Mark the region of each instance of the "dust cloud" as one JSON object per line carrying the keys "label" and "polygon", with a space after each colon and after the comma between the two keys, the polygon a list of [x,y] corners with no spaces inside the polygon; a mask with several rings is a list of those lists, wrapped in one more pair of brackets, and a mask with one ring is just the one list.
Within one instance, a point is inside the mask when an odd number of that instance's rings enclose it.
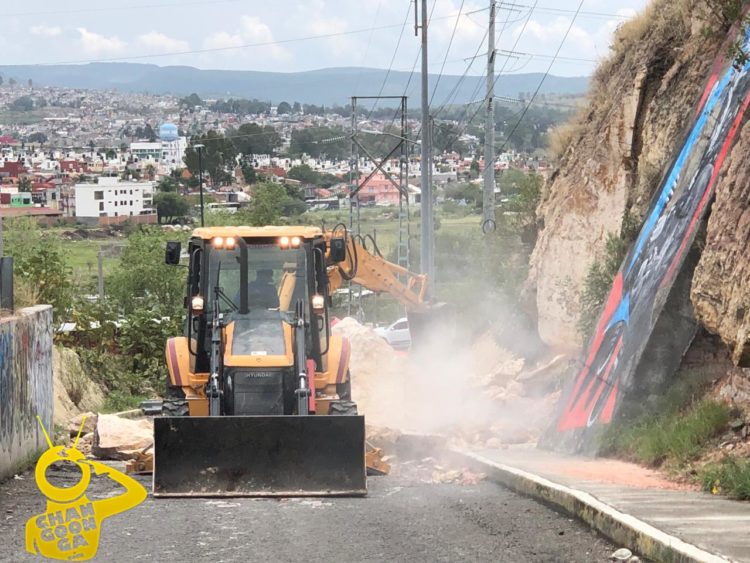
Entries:
{"label": "dust cloud", "polygon": [[549,424],[558,398],[561,377],[570,360],[563,356],[541,358],[535,365],[497,343],[495,334],[488,330],[466,344],[460,344],[448,326],[430,334],[428,340],[409,353],[395,351],[371,329],[347,317],[334,327],[333,332],[350,338],[352,352],[350,366],[352,381],[352,394],[360,413],[365,415],[368,426],[391,428],[401,431],[445,436],[453,447],[472,449],[497,448],[510,444],[534,443]]}

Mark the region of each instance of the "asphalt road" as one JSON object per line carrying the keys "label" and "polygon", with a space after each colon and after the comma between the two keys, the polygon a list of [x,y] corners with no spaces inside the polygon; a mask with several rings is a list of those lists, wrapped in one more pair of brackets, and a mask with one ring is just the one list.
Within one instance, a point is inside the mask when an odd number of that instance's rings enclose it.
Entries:
{"label": "asphalt road", "polygon": [[[407,561],[411,563],[447,561],[568,562],[605,562],[616,548],[584,525],[543,506],[486,481],[444,484],[432,482],[434,467],[415,462],[396,467],[390,476],[369,478],[367,498],[342,498],[265,500],[249,499],[148,499],[136,508],[104,521],[97,561],[222,562],[245,561],[314,562]],[[0,562],[41,561],[39,557],[24,552],[25,521],[44,510],[44,500],[35,485],[32,473],[0,484]],[[120,492],[106,477],[93,478],[89,498],[103,498]],[[79,479],[75,473],[58,472],[54,481],[58,486],[70,486]],[[138,478],[149,488],[149,478]]]}

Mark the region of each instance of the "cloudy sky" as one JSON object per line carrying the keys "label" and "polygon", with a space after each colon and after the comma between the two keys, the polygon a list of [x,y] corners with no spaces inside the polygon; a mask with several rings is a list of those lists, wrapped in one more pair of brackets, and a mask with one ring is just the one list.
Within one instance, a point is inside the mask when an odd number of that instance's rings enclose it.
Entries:
{"label": "cloudy sky", "polygon": [[[146,62],[161,65],[188,65],[206,69],[256,70],[289,72],[329,67],[356,66],[387,68],[394,58],[393,69],[411,70],[417,57],[419,42],[413,31],[413,5],[407,0],[119,0],[106,3],[94,0],[73,0],[63,3],[58,0],[5,0],[0,48],[2,64],[50,64],[108,60]],[[506,72],[545,71],[569,28],[568,36],[551,73],[569,76],[590,74],[597,59],[606,55],[613,31],[618,25],[642,9],[648,0],[584,0],[580,14],[570,29],[571,19],[581,0],[520,0],[499,3],[497,18],[498,49],[516,51],[511,58],[500,54],[496,70]],[[446,74],[463,74],[476,53],[486,53],[486,35],[489,0],[451,0],[428,0],[432,13],[429,50],[432,72],[439,72],[444,60]],[[468,69],[472,75],[484,72],[484,60],[479,59]],[[456,33],[449,51],[448,46],[455,26]]]}

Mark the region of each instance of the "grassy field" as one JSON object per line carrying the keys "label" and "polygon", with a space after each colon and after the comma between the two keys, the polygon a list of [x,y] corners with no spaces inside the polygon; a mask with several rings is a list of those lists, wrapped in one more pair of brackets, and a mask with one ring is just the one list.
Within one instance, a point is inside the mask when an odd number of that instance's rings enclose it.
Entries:
{"label": "grassy field", "polygon": [[[104,252],[103,261],[103,268],[105,279],[118,262],[118,247],[127,244],[124,238],[113,238],[112,239],[82,240],[69,240],[63,239],[63,246],[66,253],[67,262],[71,272],[74,285],[81,290],[94,291],[97,285],[98,260],[97,256],[100,251]],[[65,231],[61,228],[60,233]]]}
{"label": "grassy field", "polygon": [[[96,291],[97,283],[97,255],[100,250],[105,251],[103,265],[105,278],[118,263],[118,248],[127,244],[127,239],[122,237],[103,239],[70,240],[62,235],[70,228],[55,228],[51,231],[61,236],[74,283],[79,290],[92,293]],[[363,235],[369,234],[374,237],[381,252],[386,259],[395,260],[398,242],[398,218],[392,209],[363,209],[361,216],[361,231]],[[439,225],[438,236],[449,234],[464,236],[475,234],[480,237],[479,215],[455,216],[438,214],[437,219]],[[362,304],[366,317],[378,323],[387,323],[401,316],[404,312],[387,295],[365,299]],[[319,226],[325,224],[326,228],[331,228],[341,221],[348,225],[349,217],[347,210],[323,211],[306,214],[300,219],[300,223]],[[411,235],[412,269],[418,269],[420,218],[412,218],[410,226]],[[349,312],[348,303],[345,309]],[[339,308],[339,314],[344,310]]]}

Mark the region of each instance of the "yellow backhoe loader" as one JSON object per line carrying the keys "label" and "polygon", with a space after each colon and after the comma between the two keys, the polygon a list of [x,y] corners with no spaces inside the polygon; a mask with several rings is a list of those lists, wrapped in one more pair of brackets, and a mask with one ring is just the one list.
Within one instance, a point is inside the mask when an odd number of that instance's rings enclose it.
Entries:
{"label": "yellow backhoe loader", "polygon": [[[297,496],[366,494],[365,439],[364,417],[356,414],[348,368],[350,351],[347,339],[332,334],[329,313],[332,295],[346,280],[393,295],[412,313],[426,312],[427,280],[383,259],[377,251],[367,251],[363,239],[349,235],[342,225],[330,232],[313,227],[199,227],[188,242],[185,335],[168,339],[166,353],[169,374],[162,416],[155,419],[153,496]],[[180,242],[169,242],[166,251],[166,263],[178,266],[183,250]]]}

